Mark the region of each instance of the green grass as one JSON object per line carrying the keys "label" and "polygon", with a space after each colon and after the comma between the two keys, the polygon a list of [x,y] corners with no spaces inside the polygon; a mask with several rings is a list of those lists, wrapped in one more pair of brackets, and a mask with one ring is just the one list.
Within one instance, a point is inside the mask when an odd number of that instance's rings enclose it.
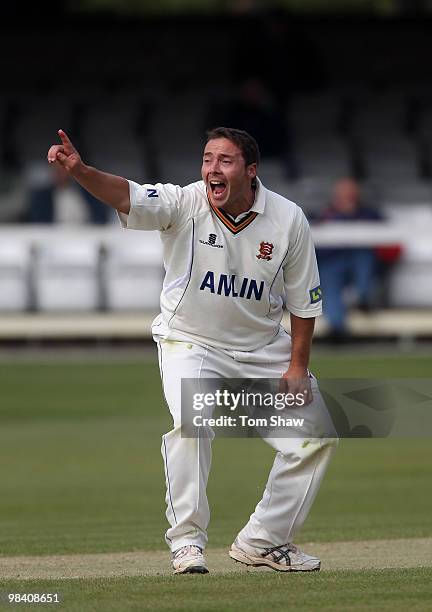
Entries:
{"label": "green grass", "polygon": [[[50,581],[0,581],[0,589],[5,593],[58,592],[62,599],[60,609],[70,612],[86,612],[102,610],[106,612],[156,610],[223,612],[279,610],[361,611],[365,610],[384,611],[429,610],[432,596],[432,571],[428,569],[353,571],[337,571],[318,574],[295,574],[245,573],[240,578],[236,575],[161,577]],[[12,610],[25,610],[37,607],[26,605],[3,606]],[[47,609],[47,605],[38,608]]]}
{"label": "green grass", "polygon": [[393,353],[382,355],[374,353],[370,354],[360,353],[342,353],[338,356],[333,353],[322,355],[320,350],[319,356],[312,359],[311,368],[316,375],[321,378],[414,378],[420,378],[425,377],[430,379],[432,375],[432,355],[401,354],[395,349]]}
{"label": "green grass", "polygon": [[[164,548],[165,521],[163,464],[160,455],[160,436],[170,428],[170,419],[162,398],[156,364],[136,362],[78,363],[62,362],[47,364],[35,362],[0,364],[0,458],[1,472],[0,513],[0,556],[145,550]],[[378,572],[331,572],[310,576],[253,575],[168,578],[153,578],[21,583],[17,581],[0,583],[0,590],[53,590],[56,585],[64,595],[68,610],[253,610],[294,608],[302,610],[427,609],[426,593],[431,583],[429,570],[386,571]],[[342,440],[312,511],[297,541],[326,541],[432,536],[430,469],[432,454],[430,439]],[[208,543],[213,547],[228,546],[261,496],[274,453],[262,440],[217,439],[214,445],[214,459],[209,488],[212,517]],[[320,377],[430,377],[432,357],[395,357],[321,355],[314,360],[313,371]]]}
{"label": "green grass", "polygon": [[[171,427],[168,412],[162,401],[158,373],[155,364],[132,363],[40,364],[0,365],[1,406],[0,411],[0,461],[2,476],[0,552],[4,555],[156,549],[163,546],[162,535],[165,529],[163,467],[159,449],[161,434]],[[429,467],[432,455],[429,438],[410,440],[343,440],[309,518],[300,537],[300,541],[321,541],[430,535],[432,531],[430,512],[432,498]],[[212,519],[210,533],[210,546],[227,546],[259,500],[273,459],[273,451],[259,439],[218,439],[214,445],[214,463],[209,485]],[[333,358],[319,360],[314,366],[318,374],[337,371],[339,376],[352,374],[354,362],[357,376],[369,374],[372,360],[375,374],[412,376],[431,367],[429,359],[388,360]]]}

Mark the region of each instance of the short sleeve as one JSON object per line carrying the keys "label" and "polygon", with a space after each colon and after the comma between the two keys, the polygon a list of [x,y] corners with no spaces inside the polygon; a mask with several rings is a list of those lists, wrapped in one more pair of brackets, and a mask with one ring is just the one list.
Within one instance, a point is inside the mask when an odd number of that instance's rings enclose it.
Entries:
{"label": "short sleeve", "polygon": [[290,234],[288,252],[284,262],[283,271],[287,310],[297,316],[306,318],[319,316],[322,312],[322,295],[316,256],[309,225],[304,214],[301,209],[297,207]]}
{"label": "short sleeve", "polygon": [[130,208],[129,214],[119,213],[119,217],[122,227],[131,229],[144,230],[155,230],[164,231],[170,229],[180,222],[186,213],[188,206],[186,200],[187,195],[182,187],[169,184],[147,184],[141,185],[129,180]]}

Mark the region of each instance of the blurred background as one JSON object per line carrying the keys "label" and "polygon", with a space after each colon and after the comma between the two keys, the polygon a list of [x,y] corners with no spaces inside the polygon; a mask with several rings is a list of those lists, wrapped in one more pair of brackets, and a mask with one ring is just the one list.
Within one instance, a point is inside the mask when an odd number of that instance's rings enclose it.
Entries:
{"label": "blurred background", "polygon": [[317,248],[325,300],[325,317],[318,323],[317,338],[334,343],[366,339],[394,339],[407,344],[432,337],[432,62],[432,0],[279,0],[160,0],[156,2],[82,0],[73,2],[42,2],[23,18],[19,5],[2,9],[1,33],[0,154],[0,343],[61,340],[146,340],[150,323],[157,310],[163,275],[160,240],[156,233],[120,232],[115,216],[45,160],[60,127],[67,132],[87,163],[140,182],[171,182],[183,185],[199,179],[205,130],[220,124],[244,128],[257,138],[263,155],[259,175],[266,186],[301,205],[310,220]]}
{"label": "blurred background", "polygon": [[[156,232],[122,231],[111,212],[46,163],[46,155],[60,128],[66,130],[86,162],[141,182],[168,181],[184,184],[199,179],[205,129],[221,123],[247,129],[258,139],[263,155],[259,174],[265,185],[301,205],[310,220],[319,260],[327,316],[318,319],[311,369],[320,378],[430,378],[432,367],[432,0],[282,0],[278,2],[245,0],[65,0],[61,2],[2,3],[0,25],[0,456],[1,467],[0,560],[6,568],[8,556],[160,550],[164,545],[164,473],[159,451],[161,434],[172,427],[162,395],[155,346],[150,339],[150,321],[158,311],[163,272],[160,238]],[[424,567],[423,579],[402,569],[391,580],[381,571],[351,584],[333,581],[342,599],[317,608],[347,609],[347,592],[355,609],[367,591],[373,609],[407,607],[407,588],[419,594],[412,607],[425,610],[430,561],[419,556],[420,539],[431,536],[430,433],[423,422],[424,438],[376,440],[343,440],[298,543],[414,538],[398,547]],[[216,440],[209,495],[212,512],[210,546],[227,548],[260,497],[274,453],[257,438]],[[94,609],[126,610],[126,590],[117,597],[106,581],[96,584]],[[154,608],[166,608],[168,594],[185,607],[181,594],[157,578]],[[286,586],[272,587],[266,573],[260,586],[265,601],[285,602]],[[223,595],[243,604],[244,583],[236,591],[214,582],[217,603]],[[76,580],[72,607],[88,609],[85,581]],[[153,607],[146,581],[143,596],[128,586],[135,607]],[[305,609],[314,607],[308,580]],[[389,560],[387,542],[374,549]],[[10,587],[10,593],[27,592],[28,584]],[[52,592],[54,586],[39,586],[33,591]],[[361,548],[353,547],[352,559],[359,559]],[[102,590],[110,600],[101,605]],[[209,606],[210,596],[198,595]]]}

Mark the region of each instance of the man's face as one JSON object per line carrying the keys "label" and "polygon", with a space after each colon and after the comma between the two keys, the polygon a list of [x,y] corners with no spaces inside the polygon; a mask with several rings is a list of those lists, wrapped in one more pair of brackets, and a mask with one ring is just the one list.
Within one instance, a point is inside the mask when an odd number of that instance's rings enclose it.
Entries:
{"label": "man's face", "polygon": [[240,149],[232,142],[224,137],[210,140],[207,144],[204,151],[202,169],[202,178],[206,185],[209,199],[212,205],[218,208],[227,207],[231,204],[239,202],[250,197],[251,187],[251,181],[256,175],[256,164],[246,165]]}
{"label": "man's face", "polygon": [[357,210],[359,203],[359,189],[357,184],[354,180],[348,179],[343,179],[337,182],[333,190],[332,199],[332,204],[335,209],[343,214],[351,215]]}

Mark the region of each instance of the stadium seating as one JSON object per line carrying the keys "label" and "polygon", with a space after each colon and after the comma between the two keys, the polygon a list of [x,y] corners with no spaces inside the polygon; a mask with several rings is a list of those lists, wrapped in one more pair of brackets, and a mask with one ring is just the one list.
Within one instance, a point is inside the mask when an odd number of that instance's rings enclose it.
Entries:
{"label": "stadium seating", "polygon": [[[109,171],[128,176],[140,182],[162,181],[183,184],[199,179],[199,171],[209,93],[205,88],[194,88],[179,92],[163,91],[141,92],[138,87],[108,93],[96,83],[82,91],[75,91],[73,101],[60,89],[51,93],[28,93],[17,97],[17,106],[20,110],[11,116],[10,138],[13,146],[19,152],[21,165],[42,159],[47,148],[55,138],[58,127],[71,129],[88,161]],[[349,94],[331,89],[322,93],[294,94],[286,110],[287,120],[291,133],[291,161],[300,180],[307,182],[323,179],[334,179],[352,173],[389,189],[396,183],[409,195],[422,189],[422,182],[432,174],[432,110],[426,94],[418,94],[417,111],[412,111],[414,94],[401,88],[383,92],[370,89]],[[287,173],[268,173],[263,164],[275,161],[264,157],[261,172],[269,185],[274,180],[273,188],[286,188]],[[1,179],[0,202],[6,201],[7,193]],[[0,108],[4,121],[9,117],[5,102]],[[24,138],[29,146],[19,147]]]}
{"label": "stadium seating", "polygon": [[[258,174],[267,187],[298,203],[311,217],[326,205],[334,180],[351,173],[360,177],[365,202],[381,208],[386,218],[397,226],[412,226],[412,239],[390,278],[389,304],[401,307],[431,307],[432,301],[429,293],[432,252],[416,235],[416,229],[430,222],[432,197],[432,108],[429,91],[414,91],[406,87],[344,91],[335,87],[323,91],[293,92],[286,106],[287,123],[292,138],[290,163],[295,165],[296,173],[288,172],[286,159],[263,158]],[[110,172],[126,176],[141,183],[159,180],[183,185],[199,179],[203,136],[210,91],[207,87],[163,88],[160,83],[150,89],[138,82],[109,91],[101,73],[101,81],[74,88],[73,99],[59,84],[48,91],[17,91],[15,104],[19,111],[8,115],[8,100],[0,104],[0,113],[15,123],[9,134],[16,148],[21,151],[21,180],[0,170],[0,221],[22,219],[27,197],[26,187],[48,180],[43,158],[59,127],[73,130],[88,161]],[[161,246],[157,235],[128,233],[128,239],[107,227],[106,235],[81,236],[77,230],[47,242],[37,239],[31,243],[35,258],[30,257],[29,242],[7,240],[7,234],[0,242],[0,310],[79,311],[105,309],[113,311],[156,311],[162,282]],[[71,223],[85,222],[89,215],[81,214],[77,205],[63,206],[67,190],[54,195],[55,219]],[[24,149],[18,145],[26,138],[30,144]]]}

